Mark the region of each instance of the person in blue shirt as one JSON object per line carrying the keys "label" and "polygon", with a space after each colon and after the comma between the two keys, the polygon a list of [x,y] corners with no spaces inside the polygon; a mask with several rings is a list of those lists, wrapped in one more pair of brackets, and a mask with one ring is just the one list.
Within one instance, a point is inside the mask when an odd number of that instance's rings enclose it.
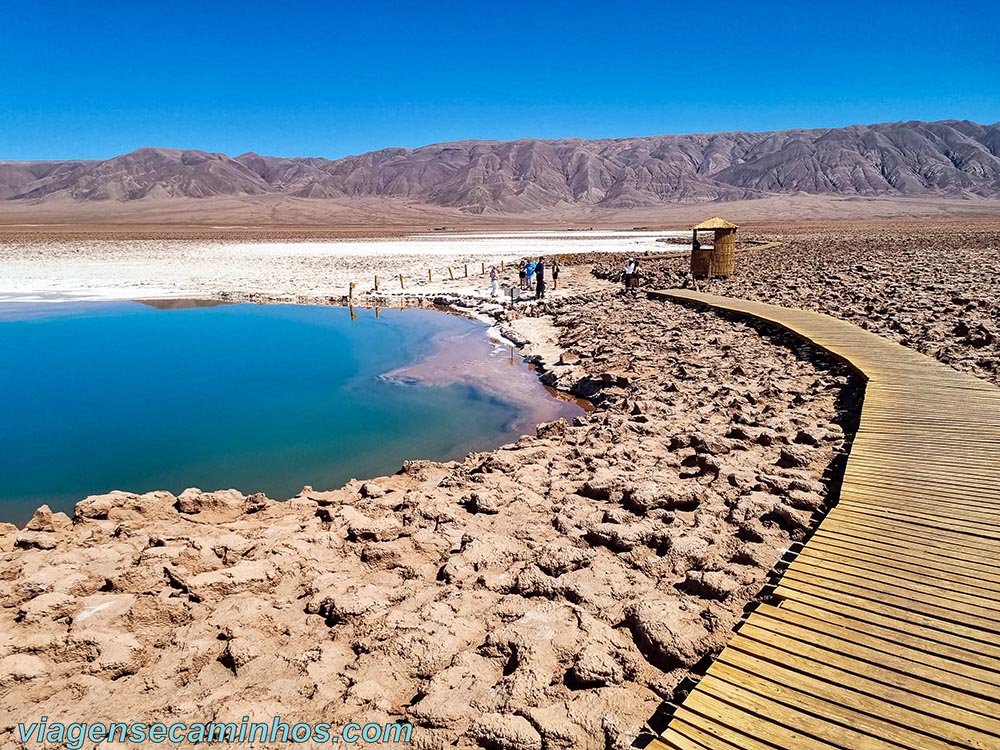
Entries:
{"label": "person in blue shirt", "polygon": [[534,278],[536,266],[534,262],[528,262],[525,268],[526,274],[526,281],[528,289],[530,290],[534,289]]}

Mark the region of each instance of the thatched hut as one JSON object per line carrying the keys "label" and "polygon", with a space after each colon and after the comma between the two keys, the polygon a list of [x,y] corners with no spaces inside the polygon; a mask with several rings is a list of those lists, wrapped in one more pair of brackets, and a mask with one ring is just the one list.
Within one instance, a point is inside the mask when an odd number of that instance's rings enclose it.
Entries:
{"label": "thatched hut", "polygon": [[[699,278],[728,276],[733,274],[735,262],[736,233],[738,226],[719,217],[713,217],[693,227],[691,262],[691,272],[694,277]],[[703,231],[714,231],[713,246],[708,248],[701,247],[697,234]]]}

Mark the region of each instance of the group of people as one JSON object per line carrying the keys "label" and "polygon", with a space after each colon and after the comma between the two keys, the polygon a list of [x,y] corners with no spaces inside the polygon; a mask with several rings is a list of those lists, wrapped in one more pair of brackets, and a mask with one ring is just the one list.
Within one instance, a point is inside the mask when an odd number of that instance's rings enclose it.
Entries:
{"label": "group of people", "polygon": [[[546,290],[546,273],[547,269],[544,257],[539,257],[537,261],[529,261],[521,263],[518,272],[520,288],[524,290],[534,290],[536,299],[544,298]],[[493,265],[490,269],[491,294],[494,298],[498,295],[500,274],[497,266]],[[560,269],[558,259],[552,261],[549,272],[553,283],[553,289],[558,289],[558,284]]]}
{"label": "group of people", "polygon": [[[526,290],[534,290],[536,299],[544,299],[546,288],[546,265],[544,257],[539,257],[537,262],[529,261],[521,264],[518,271],[520,288]],[[553,285],[553,289],[558,289],[558,282],[560,269],[558,260],[554,259],[551,264],[550,272]]]}

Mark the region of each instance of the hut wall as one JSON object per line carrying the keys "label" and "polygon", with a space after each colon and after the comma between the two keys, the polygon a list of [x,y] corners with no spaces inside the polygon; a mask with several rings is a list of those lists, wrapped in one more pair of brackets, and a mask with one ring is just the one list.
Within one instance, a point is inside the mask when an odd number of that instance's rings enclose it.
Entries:
{"label": "hut wall", "polygon": [[694,278],[705,278],[709,276],[711,272],[711,260],[713,252],[713,248],[705,248],[691,252],[691,273]]}
{"label": "hut wall", "polygon": [[715,230],[715,240],[710,262],[709,274],[714,277],[723,277],[731,275],[734,271],[735,266],[736,230]]}

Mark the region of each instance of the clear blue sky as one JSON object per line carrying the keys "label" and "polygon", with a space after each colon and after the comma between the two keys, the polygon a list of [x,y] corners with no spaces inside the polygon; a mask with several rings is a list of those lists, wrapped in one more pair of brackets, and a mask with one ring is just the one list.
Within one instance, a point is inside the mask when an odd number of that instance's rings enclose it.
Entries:
{"label": "clear blue sky", "polygon": [[388,146],[413,146],[462,138],[617,137],[666,133],[818,127],[914,119],[969,119],[988,124],[1000,120],[1000,9],[997,0],[734,2],[544,2],[340,1],[92,0],[0,0],[0,159],[104,158],[145,145],[281,155],[341,156]]}

